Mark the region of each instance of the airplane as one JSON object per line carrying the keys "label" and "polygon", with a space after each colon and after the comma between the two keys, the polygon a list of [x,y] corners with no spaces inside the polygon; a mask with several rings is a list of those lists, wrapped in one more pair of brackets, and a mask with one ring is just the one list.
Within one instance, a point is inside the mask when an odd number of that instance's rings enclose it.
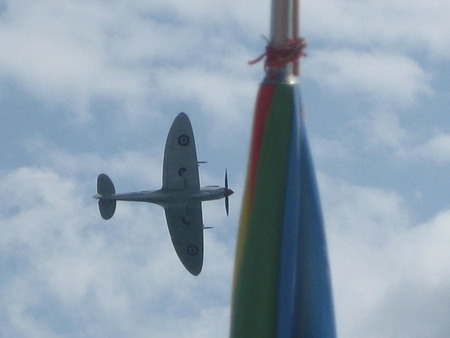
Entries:
{"label": "airplane", "polygon": [[117,194],[112,181],[106,174],[100,174],[97,179],[97,194],[93,197],[98,200],[99,211],[103,219],[108,220],[114,215],[116,207],[116,201],[123,201],[146,202],[157,204],[164,208],[169,231],[173,245],[178,256],[185,268],[194,276],[199,275],[202,269],[203,261],[203,229],[210,228],[203,225],[202,212],[202,202],[225,198],[225,207],[227,215],[229,214],[229,196],[235,193],[228,186],[227,170],[225,173],[225,187],[214,186],[200,187],[198,167],[200,163],[197,158],[194,136],[190,121],[186,113],[179,113],[175,119],[171,127],[166,141],[163,164],[163,180],[161,189],[153,191],[145,191]]}

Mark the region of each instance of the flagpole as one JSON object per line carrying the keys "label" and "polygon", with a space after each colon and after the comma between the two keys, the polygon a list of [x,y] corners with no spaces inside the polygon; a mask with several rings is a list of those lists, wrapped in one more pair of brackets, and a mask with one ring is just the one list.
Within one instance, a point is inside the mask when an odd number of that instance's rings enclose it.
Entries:
{"label": "flagpole", "polygon": [[306,337],[331,338],[335,337],[334,315],[325,236],[319,197],[301,109],[302,105],[297,83],[299,58],[304,55],[305,41],[299,36],[298,21],[298,0],[272,0],[271,33],[265,53],[249,64],[254,64],[264,60],[265,77],[259,88],[255,107],[248,167],[237,242],[231,315],[230,338],[243,338],[252,337],[265,338]]}
{"label": "flagpole", "polygon": [[298,15],[299,9],[299,0],[272,0],[271,31],[270,39],[266,51],[266,77],[264,80],[265,83],[288,83],[293,84],[297,83],[297,77],[299,74],[299,58],[304,55],[303,51],[306,46],[305,40],[299,37],[299,19]]}
{"label": "flagpole", "polygon": [[293,18],[292,11],[294,7],[294,3],[298,0],[276,0],[272,2],[271,32],[270,43],[274,46],[279,48],[283,46],[286,40],[295,38],[294,33],[295,29],[294,25],[299,23],[293,23]]}

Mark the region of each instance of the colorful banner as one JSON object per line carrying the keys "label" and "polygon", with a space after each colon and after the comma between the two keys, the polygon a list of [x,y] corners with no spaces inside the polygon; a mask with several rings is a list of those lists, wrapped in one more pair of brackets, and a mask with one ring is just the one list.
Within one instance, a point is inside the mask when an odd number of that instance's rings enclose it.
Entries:
{"label": "colorful banner", "polygon": [[300,98],[297,86],[289,83],[275,83],[267,82],[260,86],[255,110],[249,162],[237,244],[231,319],[231,338],[262,337],[335,337],[335,329],[328,261],[321,211],[314,172],[304,127]]}

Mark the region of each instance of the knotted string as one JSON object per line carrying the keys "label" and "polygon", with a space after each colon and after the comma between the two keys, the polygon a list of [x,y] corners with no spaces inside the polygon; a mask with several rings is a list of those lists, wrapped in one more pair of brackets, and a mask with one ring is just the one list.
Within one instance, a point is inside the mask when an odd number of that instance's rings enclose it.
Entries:
{"label": "knotted string", "polygon": [[282,47],[277,48],[273,46],[269,43],[266,47],[266,52],[255,59],[248,62],[251,65],[258,63],[265,58],[264,68],[267,74],[270,68],[279,68],[284,66],[292,62],[294,63],[294,68],[293,72],[295,76],[299,75],[298,65],[298,61],[300,57],[308,55],[304,51],[307,45],[306,40],[302,37],[294,39],[287,39],[285,43]]}

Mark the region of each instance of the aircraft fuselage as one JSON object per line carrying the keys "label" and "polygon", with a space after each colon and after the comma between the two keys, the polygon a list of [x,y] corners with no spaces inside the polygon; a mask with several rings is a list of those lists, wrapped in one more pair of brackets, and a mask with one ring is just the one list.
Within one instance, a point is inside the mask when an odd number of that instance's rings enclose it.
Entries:
{"label": "aircraft fuselage", "polygon": [[166,190],[162,189],[153,191],[145,191],[126,193],[115,194],[108,196],[94,196],[98,199],[124,201],[145,202],[157,204],[163,206],[185,203],[190,199],[198,201],[207,201],[221,199],[232,194],[231,190],[224,187],[205,187],[200,189],[200,191],[180,190]]}

